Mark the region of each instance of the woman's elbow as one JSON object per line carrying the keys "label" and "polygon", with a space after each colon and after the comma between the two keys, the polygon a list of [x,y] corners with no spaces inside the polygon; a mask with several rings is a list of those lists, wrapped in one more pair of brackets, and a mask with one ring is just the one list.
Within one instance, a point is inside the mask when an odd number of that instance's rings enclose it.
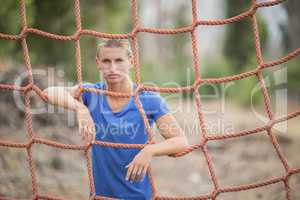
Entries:
{"label": "woman's elbow", "polygon": [[53,86],[49,87],[48,87],[43,90],[43,93],[49,96],[49,95],[52,96],[56,96],[63,95],[62,89],[60,87],[56,87]]}
{"label": "woman's elbow", "polygon": [[59,90],[57,88],[53,87],[48,87],[43,90],[43,94],[47,97],[48,100],[50,100],[50,103],[53,99],[57,99],[60,95],[61,97],[61,94]]}
{"label": "woman's elbow", "polygon": [[50,88],[45,88],[44,90],[43,88],[43,93],[46,94],[48,93],[48,89]]}
{"label": "woman's elbow", "polygon": [[47,95],[53,91],[53,87],[48,87],[44,89],[43,92],[43,93]]}

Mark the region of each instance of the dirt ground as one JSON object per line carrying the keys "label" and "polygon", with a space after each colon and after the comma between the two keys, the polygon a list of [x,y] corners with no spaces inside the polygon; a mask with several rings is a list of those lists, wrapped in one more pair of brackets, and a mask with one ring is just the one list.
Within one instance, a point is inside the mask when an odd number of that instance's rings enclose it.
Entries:
{"label": "dirt ground", "polygon": [[[285,171],[266,133],[263,132],[256,134],[239,138],[208,142],[208,148],[218,180],[220,187],[236,186],[242,184],[254,183],[285,175]],[[38,178],[39,192],[43,194],[51,194],[70,199],[88,199],[88,180],[85,162],[81,152],[56,149],[44,145],[34,144],[32,150]],[[152,168],[156,184],[160,196],[193,196],[210,193],[213,189],[213,185],[203,153],[198,149],[183,157],[173,158],[165,156],[152,158]],[[0,147],[0,196],[24,198],[29,200],[31,193],[31,179],[24,149],[15,149]],[[259,117],[253,115],[253,111],[234,105],[227,105],[222,109],[218,102],[202,102],[206,110],[205,120],[209,133],[218,134],[227,131],[236,131],[253,128],[264,123]],[[35,115],[33,119],[33,127],[37,136],[64,143],[77,144],[81,143],[75,124],[71,127],[65,127],[67,118],[66,114],[57,114],[49,126],[49,121],[43,122],[40,115]],[[289,120],[287,129],[273,130],[279,141],[281,148],[291,167],[300,167],[299,150],[300,143],[299,124],[299,117]],[[284,186],[281,182],[270,186],[240,192],[220,194],[217,200],[252,200],[256,199],[273,200],[286,199]],[[201,133],[197,116],[193,104],[189,102],[183,102],[181,107],[174,114],[188,137],[190,144],[195,144],[199,142]],[[22,120],[24,116],[14,116],[7,125],[0,128],[0,139],[6,139],[25,142],[26,138],[26,132]],[[291,176],[290,180],[292,199],[300,199],[300,174]],[[54,114],[43,115],[43,119],[52,118]],[[158,133],[155,138],[158,142],[163,139]],[[9,108],[1,106],[2,112],[8,112]],[[171,107],[175,109],[180,107],[174,102]],[[257,108],[258,113],[264,113],[263,108]],[[69,119],[75,116],[70,114]]]}

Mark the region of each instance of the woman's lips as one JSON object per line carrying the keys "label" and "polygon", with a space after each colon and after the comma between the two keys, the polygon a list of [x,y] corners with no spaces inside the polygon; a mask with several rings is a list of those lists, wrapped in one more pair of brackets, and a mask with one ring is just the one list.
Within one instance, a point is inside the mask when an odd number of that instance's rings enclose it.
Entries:
{"label": "woman's lips", "polygon": [[107,76],[110,78],[117,78],[121,75],[115,74],[111,74]]}

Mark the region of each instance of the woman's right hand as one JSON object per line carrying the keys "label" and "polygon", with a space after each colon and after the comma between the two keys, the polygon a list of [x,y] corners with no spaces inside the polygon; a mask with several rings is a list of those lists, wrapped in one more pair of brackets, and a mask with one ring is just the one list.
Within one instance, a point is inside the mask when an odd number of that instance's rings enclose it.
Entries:
{"label": "woman's right hand", "polygon": [[83,106],[76,110],[78,123],[79,127],[79,133],[82,137],[83,140],[88,143],[94,140],[95,140],[96,131],[95,130],[95,125],[93,120],[87,107]]}

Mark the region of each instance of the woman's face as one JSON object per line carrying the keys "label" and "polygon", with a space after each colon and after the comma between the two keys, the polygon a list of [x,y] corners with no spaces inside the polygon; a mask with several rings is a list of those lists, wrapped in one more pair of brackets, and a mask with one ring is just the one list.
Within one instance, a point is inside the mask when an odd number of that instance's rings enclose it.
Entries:
{"label": "woman's face", "polygon": [[126,78],[128,78],[130,68],[132,67],[132,60],[128,55],[127,51],[125,48],[117,47],[102,47],[97,57],[97,66],[98,70],[102,73],[105,80],[109,83],[117,83],[121,82]]}

